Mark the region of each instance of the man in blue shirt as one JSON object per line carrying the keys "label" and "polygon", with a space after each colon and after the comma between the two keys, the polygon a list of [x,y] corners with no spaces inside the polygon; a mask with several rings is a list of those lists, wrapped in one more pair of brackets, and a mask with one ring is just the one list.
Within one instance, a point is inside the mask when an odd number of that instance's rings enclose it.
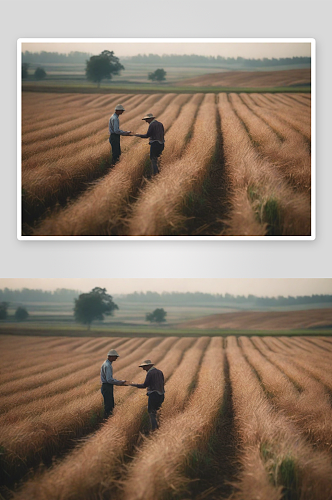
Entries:
{"label": "man in blue shirt", "polygon": [[164,376],[162,371],[154,367],[154,365],[150,360],[146,360],[138,366],[144,369],[147,373],[145,380],[143,384],[138,384],[132,383],[128,385],[130,385],[142,389],[147,388],[148,404],[148,411],[151,423],[152,431],[158,429],[157,412],[160,408],[164,400],[164,396],[165,392],[164,387]]}
{"label": "man in blue shirt", "polygon": [[115,349],[113,349],[108,352],[107,359],[102,365],[100,374],[101,378],[101,392],[103,396],[104,400],[104,417],[107,418],[112,414],[114,407],[113,385],[123,386],[127,385],[125,380],[118,380],[113,377],[113,370],[112,363],[117,360],[119,356]]}
{"label": "man in blue shirt", "polygon": [[115,113],[111,117],[109,121],[109,131],[110,135],[109,137],[109,141],[112,147],[112,167],[118,161],[121,154],[120,139],[120,135],[127,136],[131,135],[131,131],[124,131],[119,128],[119,116],[125,111],[124,107],[119,103],[115,108]]}

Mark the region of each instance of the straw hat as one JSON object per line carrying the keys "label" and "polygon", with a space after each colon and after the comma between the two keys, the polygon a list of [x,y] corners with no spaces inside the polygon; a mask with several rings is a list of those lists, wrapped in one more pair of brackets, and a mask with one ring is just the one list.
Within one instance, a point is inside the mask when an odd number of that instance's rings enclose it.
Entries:
{"label": "straw hat", "polygon": [[142,362],[139,366],[140,367],[147,366],[151,366],[149,365],[153,366],[155,364],[150,361],[152,360],[146,360]]}
{"label": "straw hat", "polygon": [[118,104],[117,106],[116,104],[115,111],[120,110],[125,111],[124,107],[120,104]]}
{"label": "straw hat", "polygon": [[149,119],[151,118],[155,118],[155,116],[151,113],[149,113],[145,115],[142,119],[143,120]]}
{"label": "straw hat", "polygon": [[107,356],[115,356],[119,357],[119,356],[116,350],[115,349],[111,349],[108,353]]}

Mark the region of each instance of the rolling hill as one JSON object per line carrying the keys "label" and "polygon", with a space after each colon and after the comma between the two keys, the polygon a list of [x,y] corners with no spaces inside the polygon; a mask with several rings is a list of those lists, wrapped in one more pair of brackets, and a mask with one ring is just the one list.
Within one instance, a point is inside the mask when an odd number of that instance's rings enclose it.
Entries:
{"label": "rolling hill", "polygon": [[273,330],[294,329],[309,328],[332,327],[332,308],[324,309],[313,309],[297,311],[277,312],[258,312],[254,311],[242,312],[236,312],[220,314],[215,314],[192,320],[179,324],[178,328],[216,329]]}

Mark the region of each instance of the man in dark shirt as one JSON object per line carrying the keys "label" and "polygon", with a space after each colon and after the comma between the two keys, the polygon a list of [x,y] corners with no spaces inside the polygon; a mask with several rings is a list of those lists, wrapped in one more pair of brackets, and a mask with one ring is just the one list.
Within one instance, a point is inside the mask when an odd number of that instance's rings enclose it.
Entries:
{"label": "man in dark shirt", "polygon": [[164,142],[165,144],[164,135],[164,127],[162,123],[156,120],[153,114],[149,113],[141,119],[149,123],[149,127],[146,134],[134,134],[138,137],[143,138],[149,138],[150,150],[150,154],[152,175],[156,175],[159,171],[158,166],[158,160],[164,149]]}
{"label": "man in dark shirt", "polygon": [[143,370],[147,372],[146,378],[143,384],[137,384],[133,383],[129,385],[142,389],[147,388],[148,404],[148,413],[149,413],[152,431],[156,430],[159,426],[158,425],[157,416],[157,412],[160,408],[164,400],[164,396],[165,392],[164,387],[164,376],[161,370],[155,368],[153,363],[149,360],[146,360],[138,366],[144,369]]}

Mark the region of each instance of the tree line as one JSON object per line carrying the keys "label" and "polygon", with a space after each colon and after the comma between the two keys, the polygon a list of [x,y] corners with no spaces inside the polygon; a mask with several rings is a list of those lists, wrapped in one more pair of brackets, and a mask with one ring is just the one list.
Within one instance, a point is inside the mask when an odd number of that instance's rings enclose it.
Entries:
{"label": "tree line", "polygon": [[[162,55],[152,54],[139,54],[134,56],[121,58],[121,61],[126,62],[126,61],[138,64],[162,64],[166,66],[181,65],[181,66],[200,65],[218,65],[222,64],[233,65],[242,65],[246,67],[279,66],[288,65],[302,65],[311,63],[311,57],[266,58],[253,58],[212,56],[206,56],[194,54],[187,55],[166,54]],[[24,51],[22,54],[22,62],[34,64],[57,63],[84,64],[92,56],[90,53],[75,51],[66,54],[55,52],[49,52],[45,51],[37,52]]]}
{"label": "tree line", "polygon": [[27,302],[72,302],[78,296],[80,292],[76,290],[67,289],[63,288],[59,288],[53,291],[47,291],[40,289],[30,289],[26,288],[20,289],[11,289],[7,288],[0,289],[0,302],[20,302],[18,303]]}
{"label": "tree line", "polygon": [[89,53],[77,51],[72,51],[68,54],[61,53],[55,52],[50,52],[46,51],[36,52],[24,51],[22,54],[22,61],[26,63],[38,64],[49,63],[61,63],[80,64],[84,64],[92,55]]}
{"label": "tree line", "polygon": [[157,54],[138,54],[138,55],[126,58],[125,61],[140,64],[162,64],[165,66],[182,65],[180,66],[205,65],[209,66],[232,65],[240,65],[244,67],[258,67],[273,66],[296,65],[311,64],[311,57],[265,58],[259,58],[229,57],[217,56],[187,55],[169,55],[165,54],[161,56]]}
{"label": "tree line", "polygon": [[[96,287],[89,292],[81,294],[76,298],[74,298],[74,317],[77,322],[86,325],[89,330],[93,321],[103,321],[106,316],[113,316],[115,310],[119,309],[118,305],[113,301],[113,297],[107,293],[105,288]],[[145,320],[152,323],[154,322],[159,323],[165,322],[167,313],[163,308],[158,308],[150,313],[146,313]],[[29,314],[26,308],[19,306],[14,313],[14,319],[17,321],[24,321],[28,319]],[[9,303],[4,301],[0,303],[0,320],[6,320],[9,318],[8,309]]]}
{"label": "tree line", "polygon": [[244,295],[233,295],[228,293],[222,294],[213,294],[198,292],[188,292],[184,293],[174,292],[166,292],[160,293],[147,291],[149,292],[135,292],[131,294],[124,295],[122,299],[130,302],[143,303],[150,302],[157,303],[162,303],[166,305],[205,305],[212,304],[221,306],[226,305],[237,305],[266,306],[271,307],[312,304],[319,303],[330,303],[332,307],[332,295],[289,296],[267,297],[261,297],[250,294],[246,296]]}
{"label": "tree line", "polygon": [[[87,80],[94,82],[99,86],[103,79],[111,80],[114,75],[119,75],[121,71],[125,69],[123,65],[120,62],[119,58],[115,56],[113,51],[104,50],[101,54],[89,57],[89,59],[85,61],[86,65],[86,69],[85,71]],[[159,82],[166,80],[166,71],[162,68],[149,73],[148,74],[148,79]],[[47,74],[43,67],[37,67],[34,73],[34,78],[37,80],[42,80],[46,78]],[[29,70],[30,63],[26,62],[22,62],[22,80],[26,79],[30,77]]]}
{"label": "tree line", "polygon": [[[229,305],[241,305],[264,306],[270,307],[279,306],[306,305],[321,303],[332,304],[332,295],[322,294],[299,296],[260,297],[251,294],[247,296],[243,295],[233,295],[228,293],[222,294],[214,294],[199,292],[163,292],[161,293],[149,291],[145,292],[135,292],[128,294],[114,295],[120,302],[152,303],[176,306],[205,305],[214,305],[218,306]],[[54,302],[71,302],[80,295],[79,291],[70,289],[60,288],[53,291],[47,291],[39,289],[13,289],[5,288],[0,290],[0,302],[13,302],[17,303],[32,302]]]}

